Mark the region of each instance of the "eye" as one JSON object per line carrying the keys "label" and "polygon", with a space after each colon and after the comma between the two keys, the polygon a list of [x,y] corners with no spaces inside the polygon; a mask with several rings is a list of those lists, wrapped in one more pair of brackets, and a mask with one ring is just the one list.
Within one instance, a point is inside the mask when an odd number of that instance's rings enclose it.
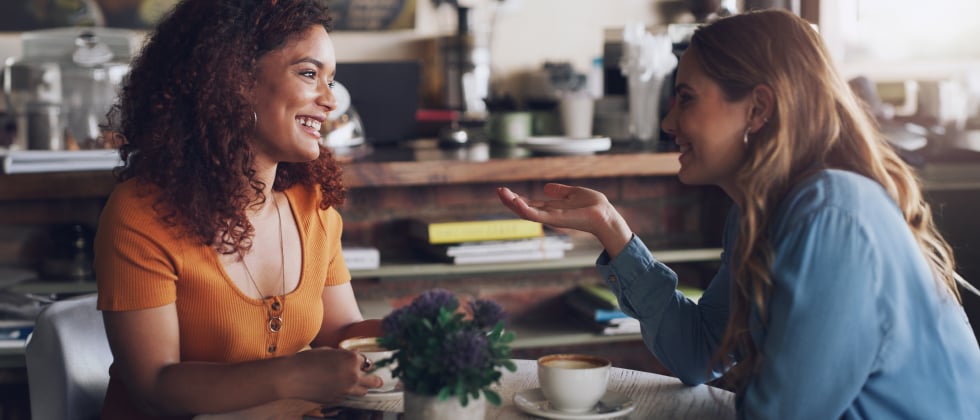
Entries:
{"label": "eye", "polygon": [[684,92],[679,92],[677,96],[679,104],[683,105],[693,100],[693,96],[691,94]]}
{"label": "eye", "polygon": [[333,89],[334,89],[336,85],[336,81],[329,81],[327,84],[328,88],[332,90]]}
{"label": "eye", "polygon": [[315,79],[318,73],[314,70],[303,70],[298,73],[302,76],[305,77],[312,79]]}

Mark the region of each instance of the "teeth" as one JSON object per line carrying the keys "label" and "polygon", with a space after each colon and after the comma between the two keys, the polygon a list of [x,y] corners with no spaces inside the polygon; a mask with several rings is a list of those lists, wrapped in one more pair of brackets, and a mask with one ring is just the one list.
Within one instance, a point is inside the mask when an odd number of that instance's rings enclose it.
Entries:
{"label": "teeth", "polygon": [[311,118],[302,117],[298,119],[298,120],[301,125],[306,126],[318,131],[320,130],[322,124],[321,122]]}

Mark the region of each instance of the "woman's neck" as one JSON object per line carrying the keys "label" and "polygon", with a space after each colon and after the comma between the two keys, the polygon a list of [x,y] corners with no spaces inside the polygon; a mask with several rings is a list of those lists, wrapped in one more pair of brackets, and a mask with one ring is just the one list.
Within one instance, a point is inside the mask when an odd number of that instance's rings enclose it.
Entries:
{"label": "woman's neck", "polygon": [[[273,187],[275,181],[277,169],[277,164],[270,165],[272,166],[258,165],[255,168],[255,180],[261,182],[264,186],[262,193],[266,199],[260,207],[251,207],[247,210],[251,215],[256,216],[264,214],[274,209],[272,206],[276,205]],[[253,200],[258,199],[257,195]]]}
{"label": "woman's neck", "polygon": [[740,209],[744,208],[743,203],[741,199],[742,195],[737,193],[740,191],[736,187],[734,182],[730,182],[726,183],[718,184],[718,185],[733,202],[734,205]]}

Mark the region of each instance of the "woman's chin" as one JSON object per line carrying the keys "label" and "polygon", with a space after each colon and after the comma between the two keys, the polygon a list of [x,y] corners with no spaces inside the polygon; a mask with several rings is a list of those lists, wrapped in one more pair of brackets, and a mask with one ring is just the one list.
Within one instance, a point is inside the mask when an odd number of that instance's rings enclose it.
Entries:
{"label": "woman's chin", "polygon": [[683,183],[689,185],[700,185],[704,184],[695,171],[689,166],[682,165],[678,173],[678,179]]}
{"label": "woman's chin", "polygon": [[316,144],[312,147],[306,148],[301,155],[298,157],[297,162],[308,162],[313,161],[319,158],[320,153],[320,149],[318,144]]}

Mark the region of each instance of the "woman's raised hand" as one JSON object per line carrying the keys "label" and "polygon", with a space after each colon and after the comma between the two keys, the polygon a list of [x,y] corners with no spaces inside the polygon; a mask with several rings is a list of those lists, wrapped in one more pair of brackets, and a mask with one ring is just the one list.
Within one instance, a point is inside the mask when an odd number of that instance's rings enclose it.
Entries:
{"label": "woman's raised hand", "polygon": [[591,189],[555,183],[547,183],[542,190],[549,200],[530,200],[520,196],[505,187],[498,188],[497,193],[500,201],[519,217],[559,228],[568,228],[590,233],[597,237],[607,251],[614,256],[623,249],[632,236],[632,232],[623,218],[603,193]]}

